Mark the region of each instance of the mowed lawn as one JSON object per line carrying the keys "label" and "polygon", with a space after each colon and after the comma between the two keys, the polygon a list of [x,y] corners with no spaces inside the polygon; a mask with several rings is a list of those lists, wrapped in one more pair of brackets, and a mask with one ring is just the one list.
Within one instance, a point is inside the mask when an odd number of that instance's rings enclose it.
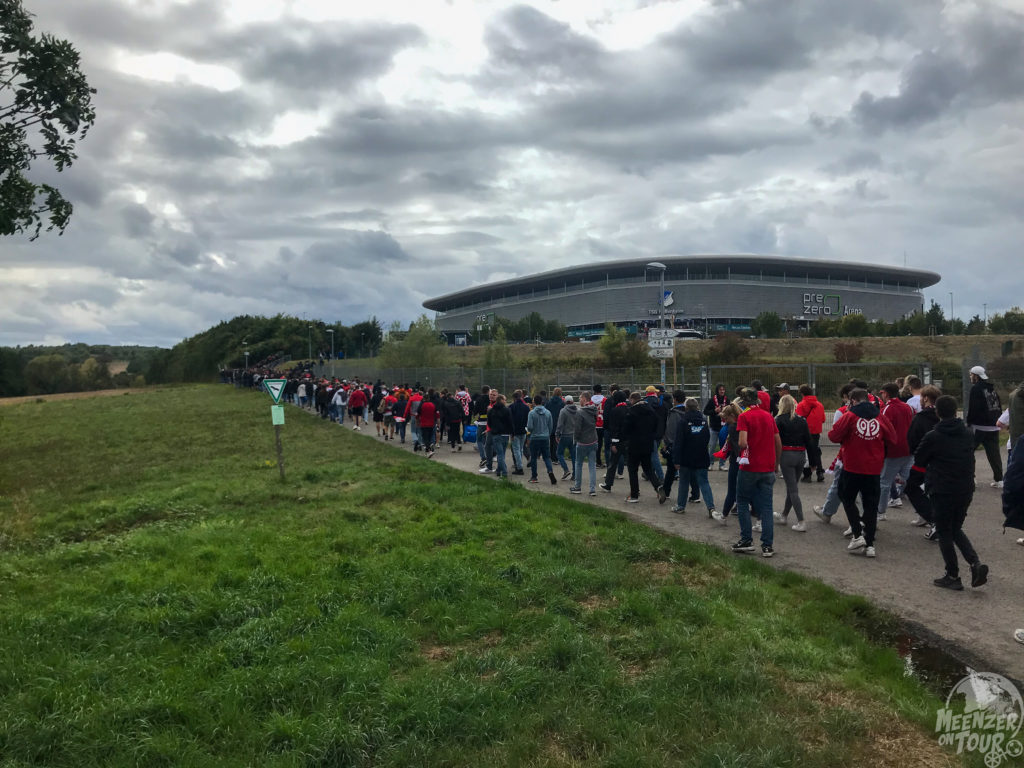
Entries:
{"label": "mowed lawn", "polygon": [[861,629],[887,619],[865,603],[801,577],[652,531],[611,512],[443,467],[290,408],[283,436],[288,482],[278,480],[268,396],[210,385],[66,402],[29,403],[0,410],[0,765],[91,766],[765,766],[959,766],[929,732],[939,700],[906,676],[896,652],[869,644]]}

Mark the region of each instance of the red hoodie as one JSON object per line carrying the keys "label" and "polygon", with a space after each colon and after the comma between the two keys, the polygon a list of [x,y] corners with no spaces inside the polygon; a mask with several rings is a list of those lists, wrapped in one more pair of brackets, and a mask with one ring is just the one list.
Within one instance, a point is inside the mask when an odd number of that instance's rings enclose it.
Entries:
{"label": "red hoodie", "polygon": [[771,414],[771,397],[769,393],[760,389],[757,393],[760,407],[767,413]]}
{"label": "red hoodie", "polygon": [[907,438],[910,424],[915,414],[913,408],[897,398],[891,398],[882,406],[881,414],[891,425],[895,434],[895,442],[888,448],[887,456],[891,458],[907,457],[911,454]]}
{"label": "red hoodie", "polygon": [[350,395],[348,403],[348,407],[351,409],[361,409],[365,407],[368,401],[364,392],[360,389],[355,389]]}
{"label": "red hoodie", "polygon": [[796,415],[800,416],[806,420],[808,425],[809,431],[813,435],[820,435],[822,431],[825,418],[825,411],[824,407],[814,395],[805,395],[797,405],[795,410]]}
{"label": "red hoodie", "polygon": [[870,403],[863,402],[854,406],[840,418],[828,433],[829,441],[841,444],[843,467],[844,472],[867,475],[881,475],[887,450],[896,442],[896,436],[890,423],[879,414],[877,407]]}
{"label": "red hoodie", "polygon": [[429,428],[435,426],[437,410],[434,403],[428,400],[423,400],[419,409],[418,416],[419,426],[422,428]]}

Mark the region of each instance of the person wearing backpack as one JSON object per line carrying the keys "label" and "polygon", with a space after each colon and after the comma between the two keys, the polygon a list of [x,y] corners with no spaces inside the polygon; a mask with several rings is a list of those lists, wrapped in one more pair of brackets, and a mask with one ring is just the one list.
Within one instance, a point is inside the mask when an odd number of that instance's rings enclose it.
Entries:
{"label": "person wearing backpack", "polygon": [[969,396],[966,420],[968,428],[973,430],[975,451],[979,446],[983,446],[993,473],[992,488],[1003,488],[1003,471],[1001,454],[999,444],[999,429],[997,422],[1003,410],[999,396],[987,375],[984,367],[979,365],[969,369],[972,385]]}

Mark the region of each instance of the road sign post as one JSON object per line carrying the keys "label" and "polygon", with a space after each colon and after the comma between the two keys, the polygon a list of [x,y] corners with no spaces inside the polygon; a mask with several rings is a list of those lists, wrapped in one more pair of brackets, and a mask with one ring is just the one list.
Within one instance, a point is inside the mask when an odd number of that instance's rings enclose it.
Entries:
{"label": "road sign post", "polygon": [[285,474],[283,456],[283,450],[281,438],[281,427],[285,422],[284,407],[280,404],[287,381],[283,379],[265,379],[263,383],[266,390],[271,396],[274,402],[271,409],[272,415],[272,422],[275,432],[276,455],[281,482],[285,482]]}

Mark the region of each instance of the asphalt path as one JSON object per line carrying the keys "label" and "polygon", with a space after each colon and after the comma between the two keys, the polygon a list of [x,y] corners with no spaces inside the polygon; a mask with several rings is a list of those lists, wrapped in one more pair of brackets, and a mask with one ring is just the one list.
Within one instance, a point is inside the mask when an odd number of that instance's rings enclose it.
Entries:
{"label": "asphalt path", "polygon": [[[790,529],[796,518],[792,512],[787,524],[775,523],[774,558],[761,558],[757,531],[753,534],[758,552],[736,557],[755,557],[771,566],[814,577],[847,594],[860,595],[906,620],[911,626],[924,627],[931,641],[940,643],[961,662],[979,671],[997,672],[1017,680],[1024,680],[1024,647],[1012,639],[1013,630],[1024,625],[1024,547],[1015,543],[1024,533],[1015,529],[1002,530],[1001,491],[990,487],[991,471],[983,452],[978,451],[978,485],[964,529],[990,571],[987,586],[971,589],[969,568],[961,560],[962,593],[935,587],[931,582],[945,572],[937,543],[925,540],[923,529],[910,524],[916,516],[907,499],[901,508],[887,509],[887,520],[878,523],[875,560],[849,553],[843,533],[848,524],[842,507],[829,526],[817,520],[811,507],[822,504],[831,480],[799,484],[808,531],[801,533]],[[509,481],[522,484],[532,492],[553,494],[607,508],[661,531],[728,550],[739,537],[739,526],[734,514],[724,524],[710,519],[702,502],[688,503],[684,514],[670,513],[673,499],[660,506],[650,485],[641,481],[640,502],[627,505],[628,477],[617,479],[610,494],[598,489],[596,497],[589,497],[587,471],[584,467],[583,495],[569,494],[570,481],[561,481],[562,472],[556,467],[557,486],[550,483],[542,464],[538,468],[539,484],[529,484],[529,466],[523,476],[510,476]],[[452,453],[446,444],[431,459],[467,472],[478,472],[479,457],[475,445],[468,443],[461,452]],[[725,500],[727,473],[711,467],[709,478],[717,509]],[[785,498],[785,483],[777,478],[774,489],[774,511],[781,511]],[[363,427],[361,434],[377,441],[372,423]],[[412,452],[410,439],[403,445],[395,441],[386,444]],[[825,461],[831,461],[836,449],[824,447]],[[602,482],[604,470],[599,470],[598,482]],[[512,470],[510,449],[506,460]]]}

